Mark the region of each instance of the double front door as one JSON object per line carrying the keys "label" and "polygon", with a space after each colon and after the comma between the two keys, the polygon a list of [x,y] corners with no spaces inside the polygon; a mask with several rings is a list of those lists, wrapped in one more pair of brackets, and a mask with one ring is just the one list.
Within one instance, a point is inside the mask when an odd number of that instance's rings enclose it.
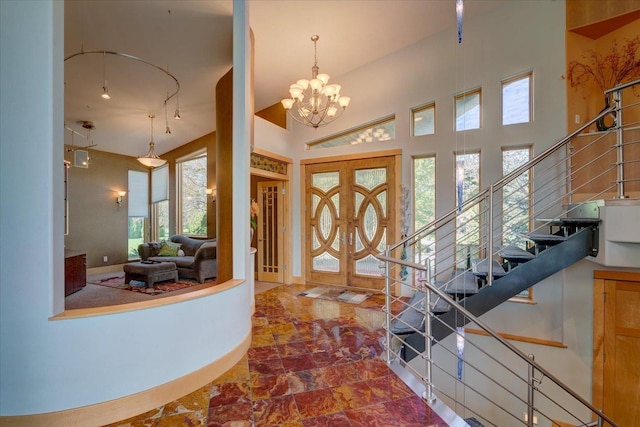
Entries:
{"label": "double front door", "polygon": [[395,172],[395,156],[306,165],[305,169],[306,197],[305,203],[306,245],[306,278],[308,282],[377,289],[381,290],[384,286],[380,261],[373,256],[384,251],[389,240],[393,238],[395,216],[393,207]]}

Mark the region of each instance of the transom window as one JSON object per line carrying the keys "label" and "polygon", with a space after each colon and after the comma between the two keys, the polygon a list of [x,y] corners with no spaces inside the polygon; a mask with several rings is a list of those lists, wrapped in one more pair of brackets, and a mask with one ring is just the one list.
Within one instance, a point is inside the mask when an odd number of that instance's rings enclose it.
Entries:
{"label": "transom window", "polygon": [[317,141],[306,144],[308,149],[326,148],[347,145],[353,145],[376,142],[389,141],[395,139],[395,114],[378,120],[331,136]]}
{"label": "transom window", "polygon": [[532,72],[528,73],[507,79],[502,81],[502,121],[503,125],[507,125],[532,122]]}

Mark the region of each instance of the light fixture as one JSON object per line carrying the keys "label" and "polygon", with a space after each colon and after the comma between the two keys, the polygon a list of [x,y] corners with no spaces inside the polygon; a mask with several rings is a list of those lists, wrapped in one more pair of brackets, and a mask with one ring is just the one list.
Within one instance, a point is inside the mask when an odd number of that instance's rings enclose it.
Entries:
{"label": "light fixture", "polygon": [[206,194],[208,195],[210,200],[212,203],[216,201],[216,188],[207,188],[206,190]]}
{"label": "light fixture", "polygon": [[116,198],[116,202],[118,205],[118,207],[120,207],[122,203],[123,199],[127,192],[125,191],[118,191],[117,194]]}
{"label": "light fixture", "polygon": [[153,168],[158,167],[164,165],[167,161],[158,157],[155,152],[155,144],[153,141],[153,120],[155,116],[150,114],[148,117],[151,119],[151,140],[149,143],[149,150],[147,154],[136,159],[142,164],[148,167]]}
{"label": "light fixture", "polygon": [[181,118],[179,111],[179,96],[180,95],[176,94],[176,108],[174,114],[174,119],[178,120],[182,119]]}
{"label": "light fixture", "polygon": [[171,131],[169,126],[167,110],[167,104],[166,99],[164,103],[165,117],[165,133],[167,134],[171,134]]}
{"label": "light fixture", "polygon": [[106,53],[107,52],[103,51],[103,92],[101,95],[101,97],[106,100],[112,99],[111,98],[108,92],[108,87],[106,77]]}
{"label": "light fixture", "polygon": [[291,85],[289,91],[291,98],[285,98],[281,102],[285,109],[289,112],[293,119],[305,125],[315,128],[325,125],[333,121],[340,116],[350,103],[350,98],[345,96],[340,96],[341,85],[335,84],[328,84],[330,76],[326,74],[319,74],[319,68],[317,64],[317,42],[319,39],[319,35],[312,35],[311,40],[314,44],[314,64],[312,68],[312,80],[302,79]]}
{"label": "light fixture", "polygon": [[462,43],[462,39],[463,19],[464,9],[463,0],[456,0],[456,11],[457,23],[458,43],[460,44]]}

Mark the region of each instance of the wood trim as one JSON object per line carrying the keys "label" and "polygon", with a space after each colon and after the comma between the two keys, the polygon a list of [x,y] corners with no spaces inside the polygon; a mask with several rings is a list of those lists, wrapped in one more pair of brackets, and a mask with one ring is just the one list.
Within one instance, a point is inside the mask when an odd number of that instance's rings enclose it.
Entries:
{"label": "wood trim", "polygon": [[640,281],[640,274],[637,272],[611,271],[594,270],[594,279],[612,280],[621,281],[637,282]]}
{"label": "wood trim", "polygon": [[604,400],[603,396],[604,382],[604,328],[605,300],[604,296],[605,292],[605,281],[602,279],[596,279],[594,282],[593,305],[593,355],[592,388],[592,405],[597,408],[602,408]]}
{"label": "wood trim", "polygon": [[274,172],[266,171],[261,169],[255,168],[250,168],[250,174],[252,175],[279,181],[283,181],[288,180],[288,175],[285,175]]}
{"label": "wood trim", "polygon": [[0,417],[0,425],[8,427],[55,426],[76,426],[103,425],[126,419],[154,409],[188,394],[208,384],[230,369],[244,356],[251,344],[252,334],[250,330],[242,341],[231,351],[217,360],[202,368],[169,382],[144,391],[105,402],[67,410],[38,414]]}
{"label": "wood trim", "polygon": [[[525,342],[533,344],[542,345],[559,348],[569,348],[561,342],[541,339],[530,337],[523,336],[504,333],[499,333],[500,336],[505,339],[514,341]],[[467,333],[484,336],[489,336],[489,334],[483,330],[470,328],[465,328],[465,332]]]}
{"label": "wood trim", "polygon": [[381,157],[397,156],[402,154],[402,149],[391,149],[382,151],[365,153],[357,153],[345,155],[303,159],[300,160],[300,165],[307,165],[319,163],[325,163],[342,161],[349,160],[357,160]]}
{"label": "wood trim", "polygon": [[292,164],[293,160],[291,158],[262,149],[258,147],[254,147],[253,152],[256,154],[277,160],[281,161],[285,163]]}
{"label": "wood trim", "polygon": [[146,301],[108,306],[80,309],[67,310],[51,317],[48,319],[53,321],[91,317],[121,313],[152,308],[174,304],[205,297],[222,292],[235,287],[245,282],[244,280],[234,279],[220,284],[206,285],[202,288],[194,291],[158,299]]}

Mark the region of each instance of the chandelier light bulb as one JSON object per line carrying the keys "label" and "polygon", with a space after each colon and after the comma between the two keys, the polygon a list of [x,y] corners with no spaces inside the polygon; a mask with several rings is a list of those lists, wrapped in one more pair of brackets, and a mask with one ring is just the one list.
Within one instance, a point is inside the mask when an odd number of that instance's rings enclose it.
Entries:
{"label": "chandelier light bulb", "polygon": [[340,97],[341,86],[337,84],[328,84],[330,76],[324,73],[319,73],[319,68],[317,64],[317,42],[320,36],[315,35],[310,38],[314,45],[314,63],[311,70],[312,72],[311,79],[299,79],[289,87],[290,98],[285,98],[281,100],[283,106],[293,119],[305,125],[315,128],[328,124],[340,116],[349,104],[350,97]]}

